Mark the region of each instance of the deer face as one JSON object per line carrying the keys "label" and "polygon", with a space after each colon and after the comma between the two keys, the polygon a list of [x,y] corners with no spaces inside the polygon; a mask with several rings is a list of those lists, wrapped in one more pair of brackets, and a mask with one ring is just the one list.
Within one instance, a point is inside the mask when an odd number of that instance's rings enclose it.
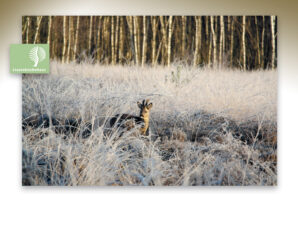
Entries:
{"label": "deer face", "polygon": [[144,119],[148,119],[149,115],[149,111],[152,107],[153,105],[152,103],[148,104],[149,103],[149,99],[145,100],[147,101],[143,100],[142,102],[143,103],[137,102],[137,104],[140,109],[140,117],[142,117]]}

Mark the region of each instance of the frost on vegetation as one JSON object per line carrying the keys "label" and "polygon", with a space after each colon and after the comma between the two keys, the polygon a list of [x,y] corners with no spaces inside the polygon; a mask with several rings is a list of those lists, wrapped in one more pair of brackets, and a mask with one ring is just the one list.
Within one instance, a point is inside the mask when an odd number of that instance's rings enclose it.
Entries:
{"label": "frost on vegetation", "polygon": [[[85,123],[92,124],[92,132],[88,138],[84,138],[79,131],[75,134],[56,133],[50,121],[47,126],[29,127],[23,130],[23,185],[135,185],[154,186],[167,185],[277,185],[277,133],[276,114],[277,92],[277,76],[275,71],[262,71],[248,72],[225,70],[200,69],[182,66],[163,67],[105,66],[86,64],[61,64],[53,62],[51,66],[51,74],[47,76],[26,75],[23,79],[22,97],[23,107],[23,119],[34,116],[46,115],[60,121],[75,119],[80,121],[78,130],[82,130]],[[136,102],[148,97],[153,103],[150,120],[150,137],[139,136],[137,128],[124,132],[119,129],[111,129],[107,123],[114,114],[125,113],[139,115]]]}

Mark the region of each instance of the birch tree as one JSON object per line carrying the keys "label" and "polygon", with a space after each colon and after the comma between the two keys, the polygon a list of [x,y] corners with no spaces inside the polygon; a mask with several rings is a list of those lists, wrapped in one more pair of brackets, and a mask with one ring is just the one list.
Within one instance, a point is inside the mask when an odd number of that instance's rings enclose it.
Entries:
{"label": "birch tree", "polygon": [[142,46],[143,44],[142,51],[142,65],[143,67],[146,61],[146,57],[147,45],[147,31],[146,20],[146,16],[143,16],[143,42]]}
{"label": "birch tree", "polygon": [[195,19],[196,23],[196,27],[195,42],[195,49],[193,65],[196,66],[200,60],[199,52],[201,48],[201,16],[196,16]]}
{"label": "birch tree", "polygon": [[272,50],[271,54],[272,52],[271,61],[271,68],[274,69],[275,67],[275,47],[276,49],[275,42],[275,26],[276,16],[271,16],[271,32],[272,46]]}
{"label": "birch tree", "polygon": [[185,54],[185,46],[186,30],[186,16],[182,16],[182,42],[181,51],[181,55],[184,56]]}
{"label": "birch tree", "polygon": [[26,42],[28,45],[29,41],[29,35],[31,20],[31,19],[28,15],[27,20],[27,25],[26,38]]}
{"label": "birch tree", "polygon": [[114,66],[115,62],[115,50],[114,35],[114,18],[112,15],[111,20],[111,55],[112,63]]}
{"label": "birch tree", "polygon": [[50,46],[51,44],[51,38],[52,24],[52,17],[51,16],[47,17],[49,18],[48,23],[48,33],[47,42]]}
{"label": "birch tree", "polygon": [[172,32],[172,16],[169,16],[168,25],[168,37],[167,52],[167,66],[170,66],[171,54],[171,48]]}
{"label": "birch tree", "polygon": [[88,51],[90,55],[91,53],[92,38],[93,19],[93,16],[90,16],[89,30],[88,45]]}
{"label": "birch tree", "polygon": [[156,65],[155,64],[155,60],[156,44],[156,39],[157,29],[156,20],[157,20],[156,16],[151,16],[152,32],[152,49],[151,58],[152,66]]}
{"label": "birch tree", "polygon": [[66,26],[67,20],[67,16],[63,16],[63,43],[62,58],[62,63],[65,63],[66,59],[65,58],[66,54],[67,38],[66,30],[67,30]]}
{"label": "birch tree", "polygon": [[216,35],[214,29],[214,16],[211,16],[210,21],[212,35],[213,43],[213,66],[217,66],[217,54],[216,39],[217,41]]}
{"label": "birch tree", "polygon": [[245,36],[246,20],[246,16],[243,16],[242,19],[242,53],[243,65],[243,69],[246,70],[246,47]]}
{"label": "birch tree", "polygon": [[76,58],[79,40],[78,38],[80,25],[80,16],[77,16],[76,25],[76,31],[74,45],[74,50],[72,58],[72,60],[75,60]]}
{"label": "birch tree", "polygon": [[35,44],[39,42],[39,38],[40,28],[41,22],[43,18],[43,16],[38,16],[37,19],[37,23],[35,35],[34,42],[33,43]]}
{"label": "birch tree", "polygon": [[120,35],[119,40],[119,52],[118,54],[119,60],[121,63],[121,61],[123,57],[124,40],[124,24],[123,20],[124,20],[122,16],[120,18],[120,28],[119,37]]}
{"label": "birch tree", "polygon": [[136,65],[139,65],[139,60],[138,45],[138,39],[137,35],[138,37],[137,30],[137,16],[133,16],[133,24],[134,36],[134,40],[135,56],[135,61]]}
{"label": "birch tree", "polygon": [[220,16],[220,44],[219,63],[221,67],[223,63],[224,44],[225,42],[224,35],[225,37],[224,30],[224,20],[223,16]]}

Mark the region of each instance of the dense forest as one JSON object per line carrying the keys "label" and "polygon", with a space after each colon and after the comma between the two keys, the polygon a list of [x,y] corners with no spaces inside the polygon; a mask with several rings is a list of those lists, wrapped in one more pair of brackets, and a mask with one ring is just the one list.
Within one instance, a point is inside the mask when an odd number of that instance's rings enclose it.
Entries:
{"label": "dense forest", "polygon": [[197,66],[220,67],[238,68],[246,70],[276,68],[277,64],[277,23],[276,16],[22,16],[22,43],[50,43],[50,57],[63,63],[87,61],[86,59],[95,63],[112,64],[123,64],[150,65],[154,66],[158,64],[168,66],[175,62]]}

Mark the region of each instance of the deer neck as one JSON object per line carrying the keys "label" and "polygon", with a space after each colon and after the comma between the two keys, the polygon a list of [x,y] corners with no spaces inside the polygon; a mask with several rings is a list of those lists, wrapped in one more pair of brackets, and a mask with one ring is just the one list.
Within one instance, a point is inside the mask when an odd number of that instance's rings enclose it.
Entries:
{"label": "deer neck", "polygon": [[149,126],[149,114],[145,116],[142,116],[144,122],[144,126],[141,128],[141,132],[144,136]]}

